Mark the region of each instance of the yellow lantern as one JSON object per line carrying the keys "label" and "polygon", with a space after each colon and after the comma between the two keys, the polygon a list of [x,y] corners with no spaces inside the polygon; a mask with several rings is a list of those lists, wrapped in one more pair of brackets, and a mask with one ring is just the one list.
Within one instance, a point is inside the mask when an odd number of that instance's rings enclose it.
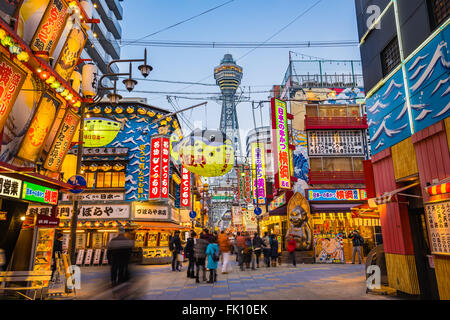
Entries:
{"label": "yellow lantern", "polygon": [[148,115],[151,117],[154,117],[155,116],[155,112],[151,111],[148,111],[147,114]]}
{"label": "yellow lantern", "polygon": [[146,110],[143,108],[139,108],[138,111],[139,114],[144,115],[146,114]]}
{"label": "yellow lantern", "polygon": [[116,113],[119,114],[123,113],[123,108],[121,107],[116,107],[115,110]]}
{"label": "yellow lantern", "polygon": [[1,29],[0,30],[0,40],[3,40],[6,36],[7,34],[5,30]]}
{"label": "yellow lantern", "polygon": [[128,107],[126,111],[127,111],[127,113],[131,114],[132,113],[136,110],[132,107]]}

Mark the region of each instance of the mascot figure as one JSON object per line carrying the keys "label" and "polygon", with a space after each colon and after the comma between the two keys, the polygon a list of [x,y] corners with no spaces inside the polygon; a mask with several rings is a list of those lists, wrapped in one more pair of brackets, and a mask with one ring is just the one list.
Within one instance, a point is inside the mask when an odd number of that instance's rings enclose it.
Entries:
{"label": "mascot figure", "polygon": [[287,232],[287,237],[292,236],[297,242],[297,250],[302,251],[307,251],[312,250],[313,244],[313,231],[310,222],[311,217],[309,209],[309,205],[307,201],[300,193],[296,193],[291,199],[288,204],[289,220],[289,224]]}

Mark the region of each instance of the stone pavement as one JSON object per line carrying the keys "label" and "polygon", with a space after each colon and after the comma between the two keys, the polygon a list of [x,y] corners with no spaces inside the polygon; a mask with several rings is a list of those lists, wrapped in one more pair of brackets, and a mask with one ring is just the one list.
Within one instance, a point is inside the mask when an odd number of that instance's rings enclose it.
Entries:
{"label": "stone pavement", "polygon": [[146,266],[136,265],[131,267],[132,281],[112,291],[109,281],[109,267],[82,267],[81,289],[77,291],[76,300],[100,300],[123,299],[150,300],[337,300],[390,300],[398,298],[371,294],[366,294],[364,265],[309,265],[301,264],[294,268],[290,265],[284,265],[274,268],[267,268],[263,267],[255,270],[240,271],[238,266],[233,261],[233,271],[228,274],[218,274],[218,280],[214,285],[202,282],[198,284],[192,279],[186,277],[186,263],[181,272],[171,272],[171,266]]}

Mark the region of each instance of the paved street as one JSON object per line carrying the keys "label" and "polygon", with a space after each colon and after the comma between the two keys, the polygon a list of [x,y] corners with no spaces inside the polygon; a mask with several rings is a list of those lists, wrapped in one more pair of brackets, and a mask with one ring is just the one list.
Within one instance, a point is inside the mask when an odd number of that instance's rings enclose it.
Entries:
{"label": "paved street", "polygon": [[187,279],[186,274],[186,264],[181,272],[172,272],[170,266],[133,266],[133,279],[130,284],[126,284],[116,290],[112,291],[109,282],[109,267],[92,267],[82,268],[82,288],[77,293],[76,299],[93,299],[97,300],[126,299],[157,300],[332,300],[336,299],[353,300],[381,300],[398,299],[393,297],[370,294],[366,294],[365,288],[364,265],[299,265],[295,268],[285,265],[275,268],[260,268],[254,271],[250,270],[240,271],[238,267],[234,262],[232,273],[226,275],[218,274],[218,282],[213,285],[204,282],[196,284],[194,279]]}

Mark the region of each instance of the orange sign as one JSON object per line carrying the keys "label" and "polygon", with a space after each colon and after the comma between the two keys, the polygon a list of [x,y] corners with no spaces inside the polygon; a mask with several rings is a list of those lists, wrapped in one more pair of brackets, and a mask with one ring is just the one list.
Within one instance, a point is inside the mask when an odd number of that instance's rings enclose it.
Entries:
{"label": "orange sign", "polygon": [[68,8],[67,3],[63,0],[50,0],[42,19],[31,42],[30,47],[32,51],[43,51],[48,52],[50,57],[54,51],[64,29],[68,16]]}
{"label": "orange sign", "polygon": [[40,155],[44,145],[44,142],[48,136],[55,119],[57,110],[61,103],[55,98],[46,93],[42,97],[36,112],[26,135],[22,142],[22,144],[17,155],[21,159],[33,162],[37,161]]}
{"label": "orange sign", "polygon": [[77,28],[73,28],[70,32],[62,51],[59,57],[55,66],[55,70],[64,80],[69,80],[74,70],[81,55],[83,49],[87,40],[87,35],[84,30]]}
{"label": "orange sign", "polygon": [[26,78],[26,74],[4,55],[0,53],[0,132],[4,126],[10,112]]}
{"label": "orange sign", "polygon": [[68,110],[61,124],[55,139],[50,150],[44,165],[44,168],[53,172],[57,172],[60,168],[65,157],[70,147],[72,140],[77,128],[80,118],[72,110]]}

